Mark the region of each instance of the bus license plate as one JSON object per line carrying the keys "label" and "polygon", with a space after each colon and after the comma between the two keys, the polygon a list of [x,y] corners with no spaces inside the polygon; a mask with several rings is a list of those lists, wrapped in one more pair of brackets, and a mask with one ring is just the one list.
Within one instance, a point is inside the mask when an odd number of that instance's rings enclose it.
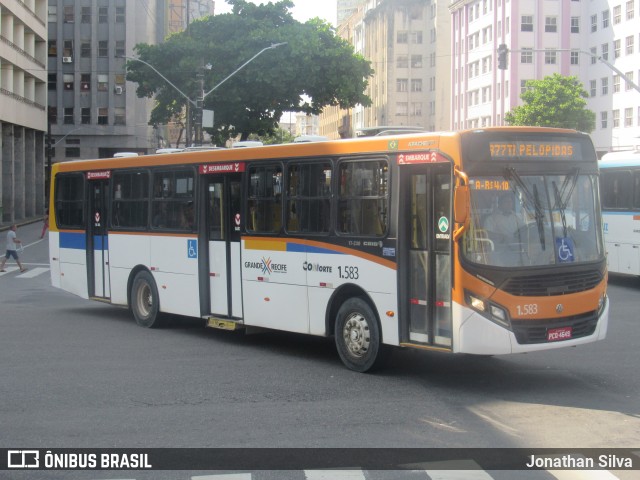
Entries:
{"label": "bus license plate", "polygon": [[572,327],[561,327],[563,328],[549,329],[547,332],[547,341],[551,342],[556,341],[567,340],[572,338]]}

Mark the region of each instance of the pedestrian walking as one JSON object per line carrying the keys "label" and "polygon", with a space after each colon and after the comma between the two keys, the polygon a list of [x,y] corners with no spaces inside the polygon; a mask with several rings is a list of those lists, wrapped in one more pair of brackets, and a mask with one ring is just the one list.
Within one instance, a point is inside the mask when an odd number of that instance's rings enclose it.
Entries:
{"label": "pedestrian walking", "polygon": [[43,218],[43,226],[41,236],[40,238],[43,239],[47,230],[49,227],[49,210],[48,208],[45,210],[45,214]]}
{"label": "pedestrian walking", "polygon": [[2,265],[0,267],[0,272],[5,272],[4,268],[7,261],[9,257],[13,257],[19,267],[21,272],[28,270],[22,264],[19,259],[18,252],[17,253],[18,246],[22,244],[21,240],[16,237],[17,226],[14,224],[9,228],[11,229],[7,232],[6,247],[6,253],[5,257],[2,261]]}

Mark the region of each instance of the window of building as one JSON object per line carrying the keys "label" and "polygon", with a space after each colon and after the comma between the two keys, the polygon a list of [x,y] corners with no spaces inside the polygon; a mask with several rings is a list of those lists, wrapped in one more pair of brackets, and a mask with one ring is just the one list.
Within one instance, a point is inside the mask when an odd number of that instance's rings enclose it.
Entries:
{"label": "window of building", "polygon": [[619,128],[620,126],[620,111],[618,110],[613,110],[612,113],[612,122],[613,128]]}
{"label": "window of building", "polygon": [[149,174],[145,171],[114,172],[111,184],[113,185],[112,197],[113,201],[111,211],[111,225],[114,229],[125,228],[146,228],[148,224],[149,198]]}
{"label": "window of building", "polygon": [[523,48],[521,52],[521,63],[526,64],[532,64],[533,62],[533,49],[531,48]]}
{"label": "window of building", "polygon": [[64,40],[63,43],[63,57],[69,58],[73,58],[73,50],[74,52],[73,45],[73,40]]}
{"label": "window of building", "polygon": [[99,7],[98,10],[98,22],[102,24],[104,24],[108,23],[108,7]]}
{"label": "window of building", "polygon": [[280,231],[282,224],[282,188],[283,174],[281,165],[268,165],[264,166],[253,166],[249,168],[249,174],[250,182],[248,196],[248,207],[247,230],[252,232],[261,233],[276,233]]}
{"label": "window of building", "polygon": [[84,212],[85,198],[85,182],[84,175],[80,173],[74,173],[72,174],[58,174],[56,177],[55,199],[54,200],[56,221],[57,227],[85,229],[85,216]]}
{"label": "window of building", "polygon": [[97,77],[97,90],[100,91],[108,91],[108,75],[106,74],[98,74]]}
{"label": "window of building", "polygon": [[397,81],[397,92],[407,92],[408,90],[408,83],[409,85],[408,79],[404,78],[398,78]]}
{"label": "window of building", "polygon": [[80,158],[80,147],[65,147],[65,158]]}
{"label": "window of building", "polygon": [[631,72],[626,72],[626,78],[630,81],[625,81],[625,90],[628,91],[629,91],[633,89],[632,83],[633,81],[634,74],[631,70]]}
{"label": "window of building", "polygon": [[53,91],[57,90],[57,74],[55,73],[49,73],[48,76],[48,90]]}
{"label": "window of building", "polygon": [[84,108],[81,108],[81,123],[84,124],[91,124],[91,109],[86,107],[82,107]]}
{"label": "window of building", "polygon": [[608,57],[609,47],[608,43],[606,43],[601,45],[601,55],[604,60],[608,60]]}
{"label": "window of building", "polygon": [[411,32],[411,43],[416,44],[422,44],[423,42],[423,32],[421,31],[414,31],[416,32]]}
{"label": "window of building", "polygon": [[72,107],[65,107],[64,110],[64,124],[73,124],[74,122],[74,108]]}
{"label": "window of building", "polygon": [[48,55],[49,57],[53,57],[57,56],[57,41],[54,39],[49,39],[48,42]]}
{"label": "window of building", "polygon": [[114,110],[114,125],[125,125],[126,123],[126,111],[124,107],[115,107]]}
{"label": "window of building", "polygon": [[75,19],[74,6],[72,5],[65,5],[63,10],[64,18],[64,23],[74,23]]}
{"label": "window of building", "polygon": [[601,78],[601,94],[604,95],[608,95],[608,77],[605,77]]}
{"label": "window of building", "polygon": [[634,12],[635,8],[633,0],[631,0],[626,2],[626,19],[631,21],[634,17]]}
{"label": "window of building", "polygon": [[69,91],[74,89],[74,74],[70,73],[72,74],[63,74],[63,81],[64,89],[65,91]]}
{"label": "window of building", "polygon": [[81,44],[81,57],[84,58],[91,58],[91,45],[90,41],[82,41]]}
{"label": "window of building", "polygon": [[557,62],[557,52],[553,49],[549,49],[545,51],[545,64],[551,64],[555,65]]}
{"label": "window of building", "polygon": [[602,129],[606,129],[608,124],[608,112],[604,111],[602,111],[600,116],[601,118],[601,127]]}
{"label": "window of building", "polygon": [[125,41],[123,40],[117,40],[115,46],[115,55],[116,57],[120,57],[125,56],[126,52],[125,51]]}
{"label": "window of building", "polygon": [[602,29],[607,28],[609,27],[610,19],[610,11],[608,10],[606,10],[602,12]]}
{"label": "window of building", "polygon": [[98,41],[98,57],[107,57],[108,55],[108,41]]}
{"label": "window of building", "polygon": [[[521,94],[527,91],[529,87],[528,86],[527,84],[529,80],[527,79],[525,79],[520,81],[520,92]],[[505,96],[506,98],[506,93],[507,91],[505,88]]]}
{"label": "window of building", "polygon": [[53,124],[57,124],[57,107],[51,106],[49,106],[47,110],[48,116],[48,123]]}
{"label": "window of building", "polygon": [[590,80],[590,95],[591,97],[595,97],[597,93],[597,84],[596,80]]}
{"label": "window of building", "polygon": [[580,17],[571,17],[571,33],[580,33]]}
{"label": "window of building", "polygon": [[125,7],[123,6],[119,6],[121,7],[116,7],[116,14],[115,19],[116,23],[125,23]]}
{"label": "window of building", "polygon": [[632,55],[634,52],[634,43],[635,37],[632,35],[625,38],[625,51],[626,55]]}
{"label": "window of building", "polygon": [[597,26],[598,20],[597,15],[592,15],[590,19],[591,21],[591,31],[592,33],[597,31]]}
{"label": "window of building", "polygon": [[81,8],[81,23],[85,24],[89,24],[91,23],[92,11],[92,7],[90,6],[84,6],[82,7]]}
{"label": "window of building", "polygon": [[414,92],[422,92],[422,79],[412,79],[411,82],[411,91]]}
{"label": "window of building", "polygon": [[592,47],[591,49],[590,47],[591,59],[591,63],[592,65],[596,64],[597,60],[597,49],[596,47]]}
{"label": "window of building", "polygon": [[625,113],[624,126],[627,127],[632,127],[633,125],[633,108],[625,108]]}
{"label": "window of building", "polygon": [[405,44],[408,43],[408,32],[406,31],[401,31],[397,32],[397,43],[401,44]]}
{"label": "window of building", "polygon": [[422,55],[412,55],[411,58],[411,67],[414,68],[422,68]]}
{"label": "window of building", "polygon": [[290,163],[287,169],[286,210],[286,231],[293,233],[301,232],[308,233],[328,233],[330,226],[330,205],[332,193],[331,183],[332,169],[330,162],[312,163]]}
{"label": "window of building", "polygon": [[579,65],[579,51],[571,51],[570,54],[570,64],[573,65]]}
{"label": "window of building", "polygon": [[621,41],[619,38],[618,40],[614,40],[614,58],[619,58],[621,55]]}
{"label": "window of building", "polygon": [[386,234],[388,218],[388,193],[389,171],[387,162],[383,160],[367,160],[363,161],[345,161],[340,163],[338,176],[339,182],[337,220],[337,232],[344,234],[382,236]]}
{"label": "window of building", "polygon": [[620,76],[618,75],[614,75],[613,78],[613,93],[619,93],[620,91]]}
{"label": "window of building", "polygon": [[90,91],[91,85],[91,74],[89,73],[82,73],[81,76],[81,91]]}
{"label": "window of building", "polygon": [[56,23],[57,21],[57,6],[53,5],[49,5],[47,10],[48,14],[48,22],[51,22]]}
{"label": "window of building", "polygon": [[396,67],[399,68],[408,68],[409,64],[408,56],[406,55],[399,55],[396,60]]}
{"label": "window of building", "polygon": [[546,17],[545,18],[545,32],[557,32],[557,17],[548,16]]}
{"label": "window of building", "polygon": [[621,6],[619,5],[617,6],[615,6],[613,10],[613,23],[614,25],[622,23],[621,22]]}
{"label": "window of building", "polygon": [[521,18],[521,31],[526,32],[532,32],[533,30],[533,16],[527,15],[523,15]]}
{"label": "window of building", "polygon": [[110,110],[106,107],[100,107],[99,109],[98,107],[98,112],[97,123],[100,125],[107,125],[108,123],[108,110]]}
{"label": "window of building", "polygon": [[422,115],[422,102],[412,102],[411,107],[411,115],[415,117],[421,117]]}
{"label": "window of building", "polygon": [[408,116],[408,102],[397,102],[396,105],[396,116]]}

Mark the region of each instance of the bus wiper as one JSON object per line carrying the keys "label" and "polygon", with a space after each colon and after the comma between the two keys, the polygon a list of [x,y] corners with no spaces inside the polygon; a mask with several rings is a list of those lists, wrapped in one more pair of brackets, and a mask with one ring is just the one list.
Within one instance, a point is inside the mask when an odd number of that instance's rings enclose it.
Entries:
{"label": "bus wiper", "polygon": [[504,173],[504,178],[508,180],[513,180],[518,186],[524,194],[528,205],[532,205],[534,209],[536,222],[541,244],[542,250],[546,249],[545,245],[544,228],[544,215],[537,187],[534,183],[533,190],[533,195],[518,173],[513,167],[506,167]]}
{"label": "bus wiper", "polygon": [[543,251],[546,250],[544,231],[544,217],[540,203],[539,193],[536,183],[533,186],[534,193],[535,211],[535,217],[541,246]]}
{"label": "bus wiper", "polygon": [[[560,213],[562,222],[563,232],[563,236],[567,238],[567,232],[566,215],[565,213],[567,205],[575,188],[579,174],[579,169],[576,168],[572,176],[566,176],[561,190],[559,190],[555,181],[552,182],[554,190],[555,204],[552,210],[558,209]],[[567,188],[569,188],[568,194],[566,196]]]}

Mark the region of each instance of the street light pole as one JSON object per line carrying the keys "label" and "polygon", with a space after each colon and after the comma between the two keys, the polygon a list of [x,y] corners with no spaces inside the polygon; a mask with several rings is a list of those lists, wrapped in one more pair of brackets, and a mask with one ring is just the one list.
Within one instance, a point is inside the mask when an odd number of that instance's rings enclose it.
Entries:
{"label": "street light pole", "polygon": [[[163,79],[187,100],[196,110],[196,137],[202,144],[202,117],[205,98],[233,76],[245,67],[263,53],[268,50],[274,49],[280,46],[288,44],[286,42],[282,42],[265,47],[244,63],[207,92],[204,91],[204,72],[201,73],[200,80],[200,93],[198,99],[195,101],[191,99],[153,66],[145,61],[138,58],[121,55],[119,57],[134,61],[138,61],[146,65],[159,75]],[[190,132],[191,119],[190,118],[190,112],[187,112],[187,132]],[[190,138],[188,138],[186,143],[190,142]]]}

